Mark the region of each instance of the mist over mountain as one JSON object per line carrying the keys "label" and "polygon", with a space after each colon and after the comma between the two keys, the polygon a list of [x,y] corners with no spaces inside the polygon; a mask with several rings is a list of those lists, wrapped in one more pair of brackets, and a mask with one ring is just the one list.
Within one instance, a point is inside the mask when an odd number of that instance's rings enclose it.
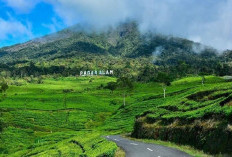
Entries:
{"label": "mist over mountain", "polygon": [[[172,46],[173,52],[170,51],[169,53],[176,53],[182,51],[190,53],[196,53],[198,54],[206,50],[210,49],[217,54],[217,50],[211,47],[200,44],[186,39],[170,36],[166,36],[161,34],[157,34],[152,32],[145,33],[141,33],[137,22],[130,21],[122,23],[115,28],[108,27],[107,31],[101,31],[101,32],[92,30],[92,27],[86,28],[80,25],[76,25],[63,30],[56,33],[32,40],[25,43],[19,44],[13,46],[5,47],[0,49],[2,53],[2,58],[10,56],[14,53],[17,55],[21,53],[22,57],[18,56],[17,60],[23,59],[37,59],[32,56],[40,53],[40,57],[45,56],[50,53],[47,51],[58,51],[66,48],[67,49],[72,48],[76,45],[76,49],[75,48],[69,51],[68,53],[72,51],[81,51],[85,52],[85,50],[81,50],[77,48],[77,47],[81,47],[83,43],[87,44],[92,44],[110,54],[119,55],[129,57],[144,56],[148,56],[154,54],[153,52],[159,50],[159,55],[166,53]],[[28,51],[32,51],[31,52],[27,54]],[[83,42],[82,44],[79,43]]]}
{"label": "mist over mountain", "polygon": [[[140,33],[146,33],[150,32],[176,36],[209,45],[221,50],[231,49],[232,45],[231,30],[232,20],[232,0],[211,1],[209,0],[202,1],[198,0],[188,0],[190,1],[178,0],[173,1],[171,0],[162,1],[156,0],[147,0],[143,2],[136,0],[132,2],[129,0],[101,0],[97,1],[93,0],[50,0],[46,1],[42,0],[19,0],[21,1],[4,0],[1,4],[3,10],[2,15],[0,18],[0,27],[2,31],[0,33],[1,46],[24,41],[46,34],[69,27],[77,23],[86,27],[91,26],[96,31],[103,31],[109,27],[116,28],[118,24],[130,20],[137,21]],[[46,14],[40,13],[41,9],[46,10]],[[26,18],[23,16],[32,14]]]}
{"label": "mist over mountain", "polygon": [[184,74],[194,74],[202,72],[210,73],[215,73],[216,70],[219,75],[231,74],[231,70],[225,70],[224,68],[231,64],[231,51],[226,51],[222,53],[211,47],[182,38],[152,33],[154,32],[142,33],[139,29],[138,23],[131,21],[130,21],[119,24],[116,28],[110,28],[102,32],[96,31],[76,25],[53,34],[38,38],[25,43],[3,48],[0,49],[0,60],[2,64],[5,64],[11,67],[27,66],[31,61],[38,67],[57,67],[60,74],[62,70],[69,68],[69,69],[73,75],[83,69],[89,70],[87,69],[111,68],[117,70],[116,74],[119,75],[125,73],[136,75],[142,75],[143,69],[151,68],[151,74],[157,70],[157,67],[167,72],[180,71]]}

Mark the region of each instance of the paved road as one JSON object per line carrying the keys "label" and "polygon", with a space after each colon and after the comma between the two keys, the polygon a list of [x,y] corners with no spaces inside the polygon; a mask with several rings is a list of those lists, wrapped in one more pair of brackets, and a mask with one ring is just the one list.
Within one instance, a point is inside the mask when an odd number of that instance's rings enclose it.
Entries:
{"label": "paved road", "polygon": [[126,157],[191,157],[191,156],[184,152],[171,148],[155,144],[151,144],[140,142],[130,140],[122,137],[118,135],[113,135],[115,136],[107,136],[106,138],[109,140],[114,142],[126,152]]}

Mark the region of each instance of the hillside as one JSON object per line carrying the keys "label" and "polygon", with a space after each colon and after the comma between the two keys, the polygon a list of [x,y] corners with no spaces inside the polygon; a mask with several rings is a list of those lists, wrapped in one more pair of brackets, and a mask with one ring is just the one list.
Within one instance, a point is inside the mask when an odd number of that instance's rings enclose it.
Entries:
{"label": "hillside", "polygon": [[187,90],[173,96],[168,97],[163,103],[158,104],[153,108],[137,116],[136,122],[134,126],[133,136],[139,138],[147,138],[166,141],[169,141],[185,145],[190,145],[196,148],[212,154],[231,154],[232,152],[230,147],[232,139],[231,140],[232,134],[231,126],[232,120],[232,112],[231,108],[232,96],[231,83],[227,83],[220,79],[208,77],[207,80],[207,84],[201,86],[196,84],[201,80],[192,77],[172,82],[173,86],[191,87]]}
{"label": "hillside", "polygon": [[[85,154],[91,156],[106,154],[114,154],[116,147],[113,143],[105,140],[101,137],[103,135],[127,133],[133,132],[133,136],[141,138],[152,138],[156,127],[169,127],[176,129],[175,127],[187,125],[191,126],[200,125],[206,130],[202,136],[207,134],[207,129],[213,129],[216,137],[218,130],[221,136],[225,136],[224,131],[220,130],[230,126],[231,120],[231,108],[230,104],[231,86],[231,82],[227,82],[221,78],[213,76],[207,76],[204,87],[201,84],[201,77],[195,77],[178,80],[173,82],[171,86],[167,87],[167,98],[163,99],[163,90],[161,85],[155,82],[145,83],[134,83],[134,88],[127,91],[126,98],[126,106],[123,106],[123,97],[124,89],[119,88],[112,92],[108,89],[104,88],[108,82],[116,82],[116,78],[106,77],[63,77],[59,78],[45,77],[39,84],[35,78],[29,83],[27,79],[8,79],[10,86],[6,93],[1,93],[0,110],[1,117],[0,120],[1,128],[0,141],[3,145],[0,146],[0,156],[8,155],[13,156],[25,155],[34,156],[40,156],[47,155],[56,156],[60,154],[64,156]],[[163,140],[169,140],[173,142],[194,146],[200,149],[200,145],[192,145],[192,143],[176,141],[177,134],[170,134],[171,139],[167,139],[160,134],[157,138]],[[231,150],[223,147],[212,153],[224,152],[228,153]],[[210,140],[204,138],[198,141],[203,142],[202,140],[217,142],[213,133]],[[207,147],[203,149],[207,152],[211,150]],[[230,130],[227,131],[229,137]],[[226,142],[221,144],[229,144]],[[84,152],[80,149],[84,148]],[[135,122],[136,117],[138,118]]]}
{"label": "hillside", "polygon": [[77,79],[73,77],[71,78],[61,78],[57,79],[49,78],[43,79],[43,83],[28,83],[25,79],[9,80],[10,87],[6,94],[2,93],[0,95],[0,128],[1,132],[0,137],[0,156],[45,156],[49,155],[54,156],[58,155],[67,156],[85,155],[92,156],[108,154],[109,155],[114,153],[117,147],[114,143],[108,142],[101,137],[103,133],[98,131],[94,128],[102,124],[105,118],[109,117],[118,106],[118,105],[110,105],[111,97],[106,95],[110,92],[106,90],[95,89],[102,84],[104,84],[109,81],[113,81],[115,78],[96,78],[89,82],[90,78],[81,78]]}
{"label": "hillside", "polygon": [[[185,39],[174,37],[165,36],[153,33],[141,34],[136,23],[134,22],[127,22],[119,25],[118,27],[109,29],[104,32],[87,31],[79,26],[74,26],[61,31],[54,34],[39,38],[25,43],[3,48],[0,49],[0,59],[1,63],[0,68],[2,71],[6,71],[11,68],[11,72],[14,71],[12,75],[20,75],[20,73],[30,73],[27,75],[33,75],[25,68],[21,68],[28,66],[32,61],[38,68],[32,73],[45,74],[51,73],[56,68],[55,72],[66,76],[68,74],[62,74],[60,69],[64,69],[70,74],[74,75],[74,71],[93,69],[109,68],[120,71],[117,74],[128,72],[138,78],[138,73],[139,69],[145,69],[147,65],[153,69],[159,67],[158,71],[167,71],[171,73],[173,70],[176,76],[191,74],[198,74],[203,72],[208,74],[225,75],[230,75],[232,72],[228,66],[231,61],[231,57],[228,57],[228,52],[220,54],[214,49]],[[44,66],[48,69],[43,70]],[[181,70],[181,74],[177,72]]]}

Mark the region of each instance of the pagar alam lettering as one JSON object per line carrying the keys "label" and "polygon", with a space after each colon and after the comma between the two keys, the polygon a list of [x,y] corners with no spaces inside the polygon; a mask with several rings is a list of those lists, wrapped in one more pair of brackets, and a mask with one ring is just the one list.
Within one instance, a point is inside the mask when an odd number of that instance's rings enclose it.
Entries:
{"label": "pagar alam lettering", "polygon": [[80,71],[80,76],[92,76],[103,75],[101,76],[108,75],[113,75],[113,70],[95,70],[93,71]]}

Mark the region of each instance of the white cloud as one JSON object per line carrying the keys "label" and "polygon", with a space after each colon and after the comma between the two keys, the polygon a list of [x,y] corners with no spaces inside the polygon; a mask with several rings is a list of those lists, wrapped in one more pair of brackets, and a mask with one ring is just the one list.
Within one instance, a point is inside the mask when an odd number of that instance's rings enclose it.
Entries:
{"label": "white cloud", "polygon": [[15,38],[15,39],[28,37],[32,37],[32,34],[30,30],[30,25],[25,25],[18,21],[14,19],[5,20],[1,18],[0,19],[0,40],[8,40],[10,38]]}
{"label": "white cloud", "polygon": [[52,17],[51,19],[51,23],[47,24],[48,23],[43,23],[42,26],[48,28],[50,31],[50,33],[54,33],[63,28],[63,23],[60,21],[56,19],[58,18]]}
{"label": "white cloud", "polygon": [[138,0],[65,0],[47,0],[53,4],[55,10],[59,16],[63,18],[64,22],[68,25],[72,25],[78,23],[87,23],[99,28],[104,28],[109,25],[113,26],[127,19],[133,19],[138,21],[140,28],[142,32],[150,30],[168,35],[173,35],[195,40],[211,46],[213,46],[219,49],[232,49],[232,0],[223,0],[217,1],[207,0],[201,1],[203,0],[162,0],[164,1],[156,0],[146,0],[144,1]]}
{"label": "white cloud", "polygon": [[[232,49],[232,0],[176,0],[143,0],[145,1],[137,0],[64,0],[3,0],[11,7],[18,11],[25,13],[30,11],[34,6],[40,2],[44,2],[52,4],[55,12],[61,17],[64,22],[68,27],[77,23],[93,25],[96,30],[105,30],[106,27],[111,26],[115,26],[119,23],[124,21],[127,19],[132,19],[138,21],[141,32],[151,31],[168,35],[178,36],[206,44],[222,50],[223,49]],[[41,24],[45,27],[48,27],[53,33],[57,28],[57,22],[53,20],[53,24],[48,25],[46,24]]]}
{"label": "white cloud", "polygon": [[124,20],[129,17],[131,17],[130,13],[132,13],[124,1],[120,0],[51,0],[51,1],[54,6],[55,11],[59,14],[58,15],[62,17],[67,25],[72,25],[77,23],[78,22],[92,24],[96,27],[100,28],[111,25],[113,26],[117,23]]}
{"label": "white cloud", "polygon": [[232,0],[228,0],[220,4],[217,9],[213,12],[214,18],[214,20],[207,21],[203,21],[198,23],[194,23],[188,28],[189,34],[193,36],[193,35],[198,36],[198,40],[203,43],[217,48],[221,50],[228,49],[232,49]]}
{"label": "white cloud", "polygon": [[42,0],[3,0],[3,2],[4,2],[10,7],[14,9],[18,12],[23,13],[27,13],[33,9],[35,5],[41,1]]}

